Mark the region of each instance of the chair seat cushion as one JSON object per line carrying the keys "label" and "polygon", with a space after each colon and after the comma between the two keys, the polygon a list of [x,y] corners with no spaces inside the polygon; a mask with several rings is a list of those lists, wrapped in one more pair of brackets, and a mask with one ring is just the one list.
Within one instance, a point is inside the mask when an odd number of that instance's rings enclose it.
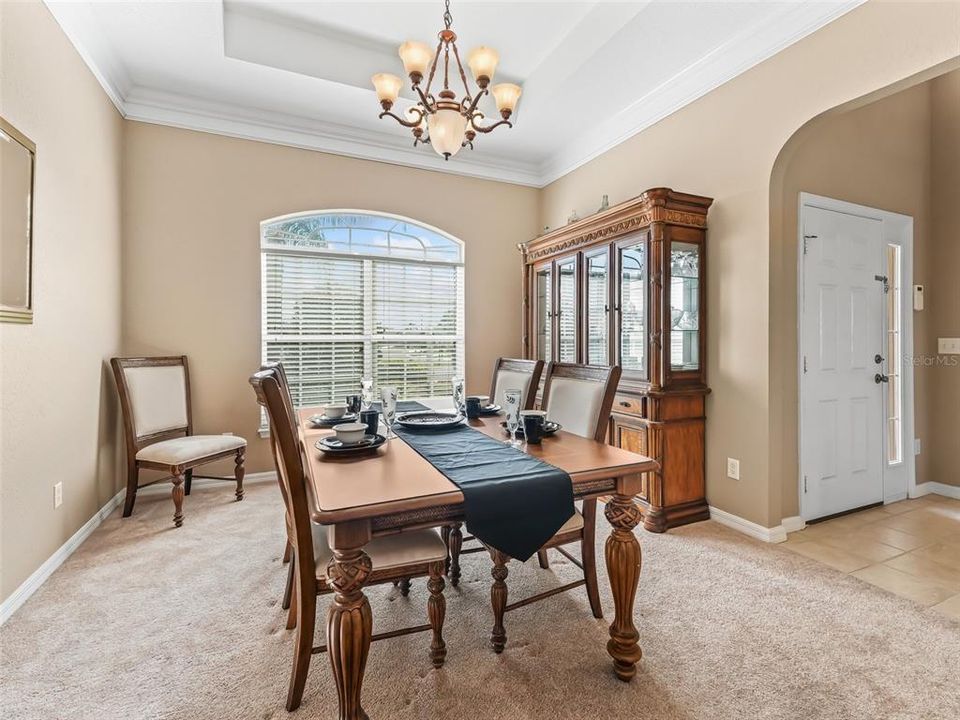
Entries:
{"label": "chair seat cushion", "polygon": [[[374,570],[385,570],[407,565],[444,561],[447,556],[447,547],[435,529],[425,529],[372,539],[363,549],[371,559]],[[313,524],[313,540],[317,577],[325,580],[327,576],[327,567],[334,554],[327,541],[327,534],[325,526]]]}
{"label": "chair seat cushion", "polygon": [[579,511],[575,511],[574,515],[563,524],[556,534],[563,534],[582,529],[584,525],[583,515]]}
{"label": "chair seat cushion", "polygon": [[137,461],[142,461],[174,465],[179,465],[199,460],[223,452],[246,447],[246,440],[238,436],[226,435],[193,435],[159,442],[143,448],[136,455]]}

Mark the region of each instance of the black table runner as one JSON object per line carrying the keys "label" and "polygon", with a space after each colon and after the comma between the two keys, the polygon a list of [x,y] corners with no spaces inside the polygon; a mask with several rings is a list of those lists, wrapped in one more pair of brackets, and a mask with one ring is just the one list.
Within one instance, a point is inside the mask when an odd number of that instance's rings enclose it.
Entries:
{"label": "black table runner", "polygon": [[[540,549],[574,513],[572,482],[568,473],[465,425],[445,432],[412,431],[399,426],[394,428],[395,433],[457,486],[463,493],[467,529],[481,541],[518,560],[525,561]],[[415,403],[398,403],[398,412],[410,411]]]}

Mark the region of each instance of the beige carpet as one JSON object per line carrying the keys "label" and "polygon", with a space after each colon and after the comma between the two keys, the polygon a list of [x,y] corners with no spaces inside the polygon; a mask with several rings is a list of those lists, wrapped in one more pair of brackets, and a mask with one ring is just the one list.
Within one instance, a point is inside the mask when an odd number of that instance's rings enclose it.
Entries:
{"label": "beige carpet", "polygon": [[[871,586],[776,547],[766,546],[708,521],[659,536],[640,532],[645,554],[636,618],[645,655],[633,684],[614,680],[605,650],[606,622],[593,620],[580,590],[507,614],[508,647],[501,657],[487,650],[489,566],[482,554],[466,556],[462,587],[447,592],[447,664],[437,672],[429,667],[426,634],[378,642],[372,648],[364,689],[365,707],[373,718],[645,718],[661,720],[715,718],[960,719],[960,625]],[[293,648],[279,605],[285,571],[280,564],[283,526],[278,491],[273,483],[255,483],[238,505],[229,486],[198,486],[185,504],[186,522],[181,531],[171,528],[171,502],[164,496],[142,496],[132,519],[122,521],[116,512],[0,631],[0,714],[4,719],[91,720],[158,718],[211,719],[289,717],[282,707]],[[406,600],[392,586],[371,591],[376,631],[424,620],[425,587],[420,579]],[[315,656],[299,718],[335,718],[336,698],[325,656]],[[555,576],[528,565],[511,564],[511,598],[574,576],[574,569],[553,554]],[[603,603],[609,617],[612,607],[602,578]]]}

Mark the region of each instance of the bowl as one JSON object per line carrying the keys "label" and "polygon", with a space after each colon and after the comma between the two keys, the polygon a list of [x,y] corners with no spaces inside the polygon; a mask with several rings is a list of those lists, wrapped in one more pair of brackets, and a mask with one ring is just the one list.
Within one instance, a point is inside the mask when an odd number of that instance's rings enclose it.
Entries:
{"label": "bowl", "polygon": [[363,440],[367,433],[368,428],[366,424],[353,422],[355,423],[344,423],[336,426],[334,429],[337,439],[344,444],[354,444]]}
{"label": "bowl", "polygon": [[348,406],[344,404],[332,404],[324,406],[324,415],[330,419],[336,419],[344,416],[348,410]]}

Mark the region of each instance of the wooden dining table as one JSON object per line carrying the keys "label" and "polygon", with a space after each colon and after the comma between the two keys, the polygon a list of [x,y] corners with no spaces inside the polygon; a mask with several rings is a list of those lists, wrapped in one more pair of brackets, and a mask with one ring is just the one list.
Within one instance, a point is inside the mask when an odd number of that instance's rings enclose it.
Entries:
{"label": "wooden dining table", "polygon": [[[321,412],[321,408],[303,408],[299,411],[300,437],[309,479],[308,492],[312,520],[326,526],[334,557],[329,571],[335,591],[327,619],[327,647],[338,647],[342,651],[329,654],[339,700],[339,718],[346,720],[366,718],[361,703],[361,687],[372,635],[372,612],[363,588],[371,564],[363,548],[374,537],[464,522],[464,497],[458,487],[399,437],[394,437],[374,453],[340,457],[326,455],[314,447],[317,440],[333,431],[313,428],[307,419]],[[605,545],[605,560],[615,611],[606,646],[617,677],[626,682],[634,677],[641,654],[633,614],[641,567],[641,547],[633,531],[643,518],[634,498],[641,488],[641,475],[659,469],[654,459],[560,430],[540,444],[522,444],[523,451],[566,472],[571,478],[575,500],[608,495],[604,513],[612,528]],[[469,426],[491,437],[507,441],[500,416],[468,420]]]}

